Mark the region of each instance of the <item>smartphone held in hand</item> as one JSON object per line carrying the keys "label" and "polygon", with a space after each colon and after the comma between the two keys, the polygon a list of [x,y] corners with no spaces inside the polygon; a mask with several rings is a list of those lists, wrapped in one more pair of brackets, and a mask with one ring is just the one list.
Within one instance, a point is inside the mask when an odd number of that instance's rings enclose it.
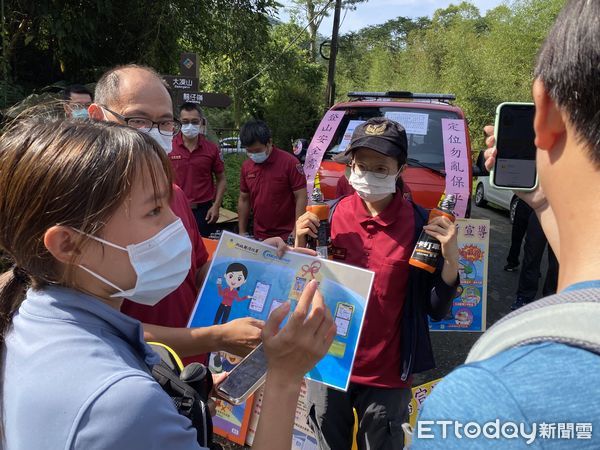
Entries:
{"label": "smartphone held in hand", "polygon": [[266,377],[267,363],[262,343],[250,353],[236,366],[232,369],[226,379],[217,387],[217,394],[228,402],[234,405],[238,405],[242,403],[264,383]]}
{"label": "smartphone held in hand", "polygon": [[533,103],[502,103],[496,108],[495,135],[497,154],[494,166],[490,172],[490,183],[497,188],[520,191],[532,191],[536,189],[538,180],[536,168],[536,160],[535,133],[533,127],[535,108]]}

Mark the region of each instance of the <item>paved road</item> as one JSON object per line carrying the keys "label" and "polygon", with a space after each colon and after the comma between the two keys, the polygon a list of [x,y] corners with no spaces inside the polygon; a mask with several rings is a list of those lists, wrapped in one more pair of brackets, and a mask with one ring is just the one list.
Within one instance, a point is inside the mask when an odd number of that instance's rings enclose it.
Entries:
{"label": "paved road", "polygon": [[[490,245],[490,253],[488,273],[487,322],[488,327],[500,319],[510,311],[510,306],[514,300],[519,276],[517,272],[508,273],[503,270],[510,245],[511,226],[507,212],[492,207],[480,208],[473,205],[472,218],[489,219],[491,224]],[[414,386],[443,376],[464,362],[469,350],[480,335],[480,333],[461,332],[432,332],[432,340],[437,366],[437,368],[415,376]],[[542,273],[545,274],[546,266],[546,255],[543,259]]]}

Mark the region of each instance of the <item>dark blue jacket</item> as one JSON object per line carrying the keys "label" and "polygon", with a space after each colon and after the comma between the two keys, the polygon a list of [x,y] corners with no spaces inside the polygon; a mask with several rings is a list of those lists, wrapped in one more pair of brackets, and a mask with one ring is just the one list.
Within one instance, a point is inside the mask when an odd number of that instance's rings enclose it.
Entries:
{"label": "dark blue jacket", "polygon": [[[430,338],[428,316],[435,321],[441,321],[450,310],[459,283],[458,276],[454,286],[448,286],[440,276],[444,261],[441,257],[437,270],[433,274],[421,269],[411,266],[405,302],[402,315],[401,358],[402,367],[401,378],[406,381],[414,373],[418,373],[435,367],[435,363]],[[417,241],[423,227],[428,222],[428,212],[413,202],[415,225],[414,246]]]}

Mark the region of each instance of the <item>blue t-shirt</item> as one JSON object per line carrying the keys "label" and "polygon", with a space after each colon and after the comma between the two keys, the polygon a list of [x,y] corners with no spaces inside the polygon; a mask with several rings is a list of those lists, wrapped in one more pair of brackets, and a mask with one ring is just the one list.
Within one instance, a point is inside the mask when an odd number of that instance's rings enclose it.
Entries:
{"label": "blue t-shirt", "polygon": [[[557,343],[546,342],[509,349],[485,360],[460,366],[441,381],[425,401],[414,430],[412,449],[506,448],[551,449],[600,449],[600,356],[589,351]],[[595,281],[574,285],[567,289],[597,288],[600,283]]]}
{"label": "blue t-shirt", "polygon": [[145,450],[150,449],[200,449],[196,439],[196,431],[189,420],[177,412],[171,399],[154,380],[149,367],[161,360],[144,341],[141,323],[125,315],[96,299],[69,289],[52,287],[41,291],[29,291],[25,300],[15,315],[3,349],[3,409],[6,450],[57,449],[104,450],[109,449]]}

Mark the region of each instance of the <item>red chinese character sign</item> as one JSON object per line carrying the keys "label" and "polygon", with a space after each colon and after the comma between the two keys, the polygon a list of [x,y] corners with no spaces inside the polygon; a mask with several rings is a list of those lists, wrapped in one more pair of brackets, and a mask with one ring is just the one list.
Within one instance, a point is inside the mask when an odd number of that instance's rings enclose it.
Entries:
{"label": "red chinese character sign", "polygon": [[457,217],[465,218],[469,197],[470,175],[469,171],[470,163],[469,153],[467,147],[467,139],[465,131],[465,121],[462,119],[441,119],[442,125],[443,142],[446,177],[446,188],[445,192],[448,194],[455,194],[457,198],[457,203],[455,209]]}
{"label": "red chinese character sign", "polygon": [[312,192],[314,188],[315,178],[321,163],[324,154],[331,142],[339,126],[344,115],[344,111],[330,111],[325,114],[318,127],[312,139],[307,151],[304,166],[304,171],[307,181],[307,192],[308,198],[311,198]]}
{"label": "red chinese character sign", "polygon": [[457,227],[459,254],[459,266],[460,284],[452,306],[446,318],[438,322],[430,322],[430,329],[438,331],[484,331],[486,327],[487,289],[487,279],[489,252],[489,242],[490,224],[489,220],[471,219],[457,219]]}

